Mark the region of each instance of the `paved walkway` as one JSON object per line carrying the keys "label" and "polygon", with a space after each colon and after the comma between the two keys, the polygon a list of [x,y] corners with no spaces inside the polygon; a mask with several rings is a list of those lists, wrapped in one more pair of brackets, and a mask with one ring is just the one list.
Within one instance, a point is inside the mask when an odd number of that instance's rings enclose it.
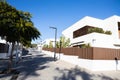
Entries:
{"label": "paved walkway", "polygon": [[[17,80],[120,80],[120,71],[110,71],[98,72],[94,72],[84,69],[72,64],[66,62],[61,60],[55,61],[54,61],[52,57],[47,56],[46,54],[36,52],[32,52],[32,55],[30,56],[25,57],[19,64],[17,67],[17,68],[20,72],[19,77],[18,76]],[[1,78],[0,80],[9,80],[11,79],[5,78]],[[35,54],[36,53],[38,54]]]}

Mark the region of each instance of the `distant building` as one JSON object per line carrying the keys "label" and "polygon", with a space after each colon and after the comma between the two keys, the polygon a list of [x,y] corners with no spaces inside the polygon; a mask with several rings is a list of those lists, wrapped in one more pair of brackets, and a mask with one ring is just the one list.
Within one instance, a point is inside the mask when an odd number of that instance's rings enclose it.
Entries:
{"label": "distant building", "polygon": [[6,40],[2,39],[1,38],[0,36],[0,43],[6,43]]}
{"label": "distant building", "polygon": [[7,45],[5,40],[3,38],[2,40],[0,36],[0,58],[4,59],[5,58],[8,56],[9,49],[9,45]]}
{"label": "distant building", "polygon": [[[8,59],[10,55],[12,47],[12,44],[7,42],[6,41],[5,39],[1,39],[1,36],[0,39],[0,59]],[[19,44],[18,46],[16,43],[15,48],[13,52],[13,55],[17,55],[15,54],[20,55],[19,58],[22,54],[21,45]]]}
{"label": "distant building", "polygon": [[[47,39],[43,41],[45,43],[43,44],[49,45],[50,41],[52,42],[54,48],[55,44],[55,40],[55,39],[50,38],[52,39]],[[59,39],[56,40],[57,41],[59,41]]]}
{"label": "distant building", "polygon": [[[120,49],[120,16],[113,15],[115,16],[112,16],[102,20],[103,19],[99,19],[87,16],[77,22],[63,31],[62,33],[65,37],[70,38],[71,46],[76,47],[80,47],[84,44],[90,44],[91,47],[98,47],[109,48],[113,48]],[[91,28],[100,28],[104,30],[105,31],[109,31],[113,34],[109,35],[101,33],[91,32],[93,33],[88,33],[88,29]]]}

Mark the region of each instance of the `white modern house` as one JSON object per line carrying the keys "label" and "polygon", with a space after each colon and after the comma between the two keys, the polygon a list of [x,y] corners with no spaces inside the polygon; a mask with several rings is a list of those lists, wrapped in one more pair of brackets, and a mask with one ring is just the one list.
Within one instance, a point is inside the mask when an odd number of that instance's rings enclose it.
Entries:
{"label": "white modern house", "polygon": [[[71,46],[79,46],[79,47],[84,44],[90,44],[91,47],[96,47],[109,48],[113,48],[120,49],[120,16],[115,15],[110,17],[109,17],[105,19],[99,19],[87,16],[83,18],[74,24],[63,31],[62,33],[65,37],[70,38]],[[92,27],[102,28],[105,31],[109,31],[113,34],[109,35],[100,33],[95,33],[97,32],[90,33],[88,34],[87,32],[89,28],[93,28]]]}
{"label": "white modern house", "polygon": [[[94,71],[98,71],[113,70],[120,70],[120,16],[115,15],[110,17],[109,17],[105,19],[99,19],[87,16],[83,18],[71,26],[66,29],[62,32],[63,36],[67,37],[65,38],[70,38],[71,46],[70,48],[65,49],[65,52],[59,54],[58,52],[56,55],[56,56],[63,60],[71,63],[78,66]],[[102,29],[104,33],[99,33],[94,31],[90,33],[88,33],[89,31],[89,29],[94,29],[97,28]],[[54,53],[50,51],[45,51],[43,52],[53,57]],[[90,44],[90,47],[84,48],[81,47],[85,44]],[[108,30],[111,34],[105,34]],[[65,53],[69,53],[72,52],[72,56],[71,54],[67,54]],[[74,47],[76,48],[71,48]]]}
{"label": "white modern house", "polygon": [[[120,54],[118,50],[120,49],[120,16],[115,15],[110,17],[109,17],[105,19],[99,19],[87,16],[83,18],[74,24],[63,31],[62,33],[65,37],[70,38],[71,46],[72,47],[80,47],[84,44],[90,44],[91,47],[102,48],[106,49],[110,49],[109,53],[107,54],[106,52],[106,56],[111,56],[111,59],[89,59],[81,58],[77,56],[73,55],[65,55],[61,53],[61,59],[74,64],[87,69],[95,71],[112,70],[120,70]],[[95,32],[89,33],[88,34],[88,29],[90,29],[91,28],[100,28],[104,30],[105,31],[110,31],[111,33],[111,35],[100,33]],[[101,57],[101,54],[98,55],[96,51],[95,55],[93,55],[92,54],[93,58],[96,54],[98,56],[100,55]],[[112,49],[114,49],[117,51],[112,52]],[[115,56],[113,56],[113,53],[115,53]],[[119,59],[115,58],[118,57]],[[116,54],[117,52],[117,56]],[[83,53],[84,55],[84,52]]]}

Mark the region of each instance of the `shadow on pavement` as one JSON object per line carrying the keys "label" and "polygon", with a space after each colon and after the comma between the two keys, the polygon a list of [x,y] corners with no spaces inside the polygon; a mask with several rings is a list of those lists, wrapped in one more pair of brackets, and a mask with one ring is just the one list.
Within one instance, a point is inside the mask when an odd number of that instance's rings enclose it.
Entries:
{"label": "shadow on pavement", "polygon": [[54,80],[117,80],[119,79],[114,79],[109,77],[102,74],[102,75],[93,74],[84,70],[81,69],[76,66],[76,67],[69,70],[68,69],[64,69],[62,70],[58,68],[56,68],[57,71],[63,75],[59,77],[57,76],[54,77]]}
{"label": "shadow on pavement", "polygon": [[39,74],[35,71],[42,70],[49,67],[50,66],[46,66],[45,64],[50,62],[55,60],[53,58],[44,56],[44,54],[40,54],[42,55],[29,56],[23,59],[23,61],[18,64],[16,68],[18,69],[16,70],[19,70],[21,74],[19,75],[23,77],[20,77],[20,80],[25,80],[29,75],[29,77],[36,76],[40,76],[40,74]]}

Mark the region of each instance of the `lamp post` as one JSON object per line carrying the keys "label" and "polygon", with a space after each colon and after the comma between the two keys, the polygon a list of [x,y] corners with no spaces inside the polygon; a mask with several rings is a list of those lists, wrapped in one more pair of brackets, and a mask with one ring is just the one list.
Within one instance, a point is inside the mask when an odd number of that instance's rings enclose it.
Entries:
{"label": "lamp post", "polygon": [[62,41],[60,39],[60,45],[59,54],[59,58],[60,60],[60,55],[61,51]]}
{"label": "lamp post", "polygon": [[56,59],[56,44],[57,32],[57,28],[55,27],[50,27],[50,28],[55,30],[55,42],[54,53],[54,62]]}

